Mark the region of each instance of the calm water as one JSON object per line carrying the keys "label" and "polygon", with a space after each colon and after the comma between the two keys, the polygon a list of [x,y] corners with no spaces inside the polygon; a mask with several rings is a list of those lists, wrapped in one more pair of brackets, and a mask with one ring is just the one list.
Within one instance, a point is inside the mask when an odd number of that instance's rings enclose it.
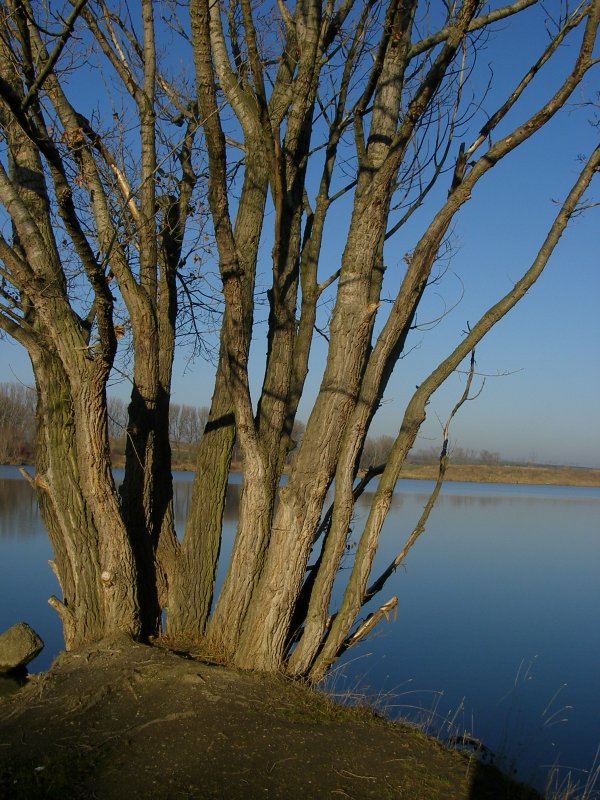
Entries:
{"label": "calm water", "polygon": [[[542,784],[549,767],[555,763],[578,771],[591,768],[600,740],[600,579],[600,488],[540,487],[447,483],[431,517],[428,528],[379,598],[382,602],[397,593],[399,600],[397,621],[383,622],[372,637],[351,650],[330,676],[330,689],[339,693],[365,692],[376,697],[389,715],[410,715],[442,737],[465,729],[488,744],[506,768],[518,768],[519,777]],[[45,600],[58,591],[47,561],[51,555],[32,492],[15,468],[0,467],[0,631],[19,620],[27,620],[46,640],[46,648],[32,666],[33,671],[46,668],[63,643],[57,617]],[[420,514],[431,485],[425,482],[401,481],[388,520],[375,569],[383,568],[394,556]],[[226,513],[223,555],[228,554],[233,536],[239,496],[239,476],[233,476]],[[175,482],[176,522],[181,533],[190,497],[191,474],[180,474]],[[358,533],[368,510],[368,494],[358,507],[354,528]]]}

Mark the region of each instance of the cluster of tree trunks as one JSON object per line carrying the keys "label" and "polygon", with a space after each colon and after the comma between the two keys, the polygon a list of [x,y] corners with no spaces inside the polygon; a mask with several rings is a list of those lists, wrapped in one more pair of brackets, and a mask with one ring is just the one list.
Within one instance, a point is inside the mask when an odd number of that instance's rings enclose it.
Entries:
{"label": "cluster of tree trunks", "polygon": [[[37,465],[33,481],[54,551],[53,567],[63,596],[50,598],[63,623],[67,648],[119,631],[141,638],[158,635],[165,615],[167,633],[202,641],[219,658],[242,667],[320,679],[337,657],[396,606],[392,596],[362,622],[361,611],[383,588],[407,548],[381,576],[371,575],[377,544],[398,475],[422,425],[430,396],[469,358],[487,333],[535,283],[598,169],[600,150],[586,157],[534,260],[509,291],[482,314],[412,393],[383,464],[356,482],[367,434],[413,326],[450,227],[479,182],[560,112],[593,67],[600,1],[588,0],[551,22],[553,35],[482,125],[473,128],[466,96],[478,71],[476,48],[493,23],[526,13],[543,25],[530,0],[485,9],[475,0],[428,9],[417,0],[268,3],[192,1],[169,12],[150,0],[140,0],[140,19],[124,18],[109,0],[73,0],[64,13],[22,0],[4,0],[0,6],[0,197],[6,222],[0,235],[0,327],[29,351],[37,388]],[[172,506],[170,390],[177,334],[195,332],[206,307],[220,320],[213,395],[197,456],[191,508],[181,542],[175,535]],[[106,386],[117,368],[131,378],[124,481],[118,490],[111,474]],[[244,474],[237,533],[224,582],[214,597],[225,497],[234,443],[239,449]],[[389,303],[383,303],[386,245],[418,208],[429,212]],[[332,609],[332,591],[346,547],[356,498],[376,474],[379,480],[337,609]],[[302,440],[295,448],[294,427],[315,334],[327,338],[327,360]],[[88,62],[100,65],[113,96],[98,96],[98,110],[88,114],[72,85]],[[545,99],[521,112],[522,95],[568,45],[569,63]],[[349,214],[340,265],[329,265],[325,226],[339,201]],[[249,375],[250,344],[264,334],[266,355],[260,395],[252,397]],[[167,54],[174,42],[190,49],[194,67],[181,75]],[[262,312],[265,242],[271,244],[267,320]],[[220,289],[209,297],[209,258],[218,261]],[[294,448],[286,483],[280,478]],[[409,542],[425,527],[421,519]],[[323,324],[325,300],[331,313]]]}

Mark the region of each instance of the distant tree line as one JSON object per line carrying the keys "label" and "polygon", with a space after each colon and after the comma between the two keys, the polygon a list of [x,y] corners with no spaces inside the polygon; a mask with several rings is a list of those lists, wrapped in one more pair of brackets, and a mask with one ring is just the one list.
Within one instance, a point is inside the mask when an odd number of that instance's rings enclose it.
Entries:
{"label": "distant tree line", "polygon": [[[0,463],[21,463],[31,461],[35,454],[35,391],[19,383],[1,383],[0,388]],[[187,461],[194,457],[208,419],[209,409],[205,406],[198,407],[185,404],[171,403],[169,418],[169,438],[175,461]],[[116,461],[124,457],[127,435],[128,403],[116,396],[109,396],[108,401],[108,421],[111,450]],[[366,438],[360,464],[362,469],[385,463],[395,440],[389,434]],[[500,453],[483,449],[478,451],[472,448],[453,447],[450,454],[452,462],[458,464],[496,464],[501,462]],[[437,464],[440,449],[433,447],[411,450],[409,461],[414,464]],[[300,420],[295,420],[292,437],[295,446],[301,441],[306,425]],[[234,464],[242,461],[236,444],[232,459]]]}
{"label": "distant tree line", "polygon": [[0,463],[24,463],[32,460],[35,450],[35,408],[36,404],[35,391],[21,384],[15,383],[0,383]]}
{"label": "distant tree line", "polygon": [[[195,457],[196,449],[201,438],[208,418],[208,408],[204,406],[200,407],[185,404],[171,403],[169,417],[169,439],[173,453],[174,461],[186,461]],[[117,461],[124,456],[127,437],[128,404],[119,397],[108,397],[108,412],[109,434],[113,459]]]}
{"label": "distant tree line", "polygon": [[[36,394],[33,389],[18,383],[0,383],[0,463],[8,464],[32,462],[35,456],[35,428]],[[184,455],[193,456],[197,445],[201,438],[208,416],[208,408],[172,403],[170,408],[169,429],[169,438],[174,451],[184,451]],[[107,400],[109,437],[113,456],[124,456],[127,435],[128,403],[119,397],[111,396]]]}
{"label": "distant tree line", "polygon": [[[456,464],[484,464],[488,465],[499,464],[502,460],[499,452],[491,451],[486,449],[478,450],[471,448],[456,447],[450,448],[449,455],[451,461]],[[439,448],[433,447],[413,450],[410,454],[409,461],[414,464],[426,464],[437,463],[439,459]]]}
{"label": "distant tree line", "polygon": [[[368,437],[365,442],[360,463],[361,469],[366,469],[372,466],[386,463],[394,442],[393,436],[381,435],[376,437]],[[485,449],[479,450],[455,446],[450,448],[449,455],[451,461],[456,464],[484,464],[488,465],[499,464],[501,460],[500,453]],[[428,448],[413,449],[407,459],[407,463],[422,465],[439,463],[439,447],[432,446]]]}

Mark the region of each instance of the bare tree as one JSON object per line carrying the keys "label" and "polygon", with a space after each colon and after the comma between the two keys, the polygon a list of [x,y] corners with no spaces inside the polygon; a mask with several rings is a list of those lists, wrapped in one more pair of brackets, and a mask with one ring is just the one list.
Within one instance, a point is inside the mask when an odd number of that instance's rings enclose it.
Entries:
{"label": "bare tree", "polygon": [[[197,181],[191,154],[197,123],[189,97],[181,95],[157,69],[153,3],[144,1],[139,28],[126,28],[116,11],[103,3],[77,3],[68,15],[51,5],[34,7],[28,2],[5,2],[0,9],[0,120],[3,132],[0,199],[11,221],[11,234],[0,238],[2,266],[1,327],[26,347],[32,362],[38,394],[37,486],[42,511],[55,551],[54,567],[63,597],[51,599],[62,618],[68,648],[116,629],[143,635],[156,631],[177,546],[172,521],[168,407],[175,332],[175,283],[186,229],[192,213],[192,194]],[[106,388],[120,340],[130,340],[133,352],[132,391],[127,430],[127,461],[120,497],[111,476],[107,432]],[[65,89],[72,64],[96,58],[115,88],[112,117],[80,112]],[[76,23],[88,31],[84,52],[75,52],[69,35]],[[159,124],[175,126],[176,133],[168,143],[158,133]],[[126,126],[134,119],[133,133]]]}
{"label": "bare tree", "polygon": [[[531,8],[536,0],[522,0],[485,10],[479,0],[435,6],[415,0],[378,2],[266,2],[189,0],[189,18],[174,4],[166,31],[151,0],[142,0],[140,19],[126,24],[106,0],[78,4],[52,28],[40,24],[29,2],[2,3],[0,50],[0,121],[4,135],[0,174],[0,199],[11,225],[1,240],[1,327],[29,350],[38,389],[38,460],[35,481],[53,544],[64,600],[55,599],[70,647],[116,629],[143,636],[157,631],[165,607],[170,634],[198,638],[219,657],[244,668],[284,672],[318,681],[336,658],[367,630],[358,620],[363,607],[382,591],[391,572],[372,578],[373,558],[398,475],[422,425],[431,395],[470,358],[477,344],[536,282],[599,167],[599,149],[587,158],[529,267],[428,373],[409,399],[383,463],[356,480],[368,433],[393,370],[403,354],[455,217],[473,198],[475,187],[561,112],[594,64],[600,0],[589,0],[551,21]],[[172,527],[168,405],[177,320],[176,276],[204,255],[193,232],[200,141],[207,157],[207,199],[221,280],[219,349],[212,402],[198,452],[192,504],[180,547]],[[553,29],[542,52],[531,53],[531,65],[481,123],[487,81],[476,55],[496,21],[507,20],[494,35],[510,39],[510,17],[533,13],[532,22]],[[112,481],[107,453],[106,384],[122,341],[132,349],[133,369],[125,480],[119,497]],[[112,120],[84,117],[67,98],[64,71],[87,45],[120,87]],[[237,534],[223,585],[214,597],[226,489],[234,442],[238,445],[244,473]],[[346,546],[356,499],[376,474],[379,479],[337,610],[331,615],[332,591]],[[285,484],[280,479],[296,440],[294,429],[315,335],[327,339],[327,360],[305,430],[292,455]],[[399,283],[386,281],[386,256],[417,209],[423,226],[405,256]],[[168,77],[169,59],[157,59],[157,37],[177,35],[193,56],[194,74]],[[337,208],[344,208],[348,223],[339,264],[331,263],[326,241]],[[259,397],[252,397],[249,370],[250,346],[265,333],[264,375]],[[526,90],[543,80],[547,69],[553,70],[553,86],[535,107],[522,103]],[[394,607],[393,596],[372,613],[367,629]],[[272,245],[268,271],[262,269],[260,242]],[[265,281],[268,318],[259,312]],[[445,470],[448,431],[439,474]],[[68,39],[75,25],[81,39]]]}
{"label": "bare tree", "polygon": [[367,437],[364,444],[360,462],[361,468],[366,469],[375,465],[383,464],[387,459],[394,443],[394,437],[387,435],[383,435],[376,437]]}
{"label": "bare tree", "polygon": [[170,437],[173,442],[179,444],[197,444],[200,440],[205,426],[208,419],[209,410],[205,407],[196,408],[195,406],[170,403]]}
{"label": "bare tree", "polygon": [[187,467],[193,463],[196,457],[198,449],[209,415],[209,409],[205,406],[200,408],[185,404],[171,403],[169,419],[170,425],[170,439],[173,450],[174,465],[180,467],[184,465]]}
{"label": "bare tree", "polygon": [[10,383],[12,384],[0,384],[0,463],[10,463],[21,462],[30,458],[34,450],[35,436],[35,393],[29,388],[20,384]]}
{"label": "bare tree", "polygon": [[127,403],[118,397],[110,396],[107,399],[108,429],[109,439],[114,440],[125,438],[128,420]]}
{"label": "bare tree", "polygon": [[[509,154],[540,130],[561,109],[592,64],[600,5],[594,1],[561,19],[554,37],[483,126],[459,146],[451,177],[445,178],[443,166],[460,120],[465,75],[476,66],[472,59],[478,33],[496,19],[523,12],[530,2],[518,2],[484,14],[476,1],[448,7],[446,19],[429,18],[433,31],[420,39],[415,19],[421,18],[418,2],[329,6],[316,2],[296,5],[293,13],[279,3],[282,43],[257,31],[266,8],[255,10],[242,1],[229,16],[205,0],[190,2],[198,97],[209,160],[209,201],[220,259],[225,305],[222,346],[245,477],[237,535],[229,568],[207,628],[207,639],[217,651],[244,668],[288,671],[318,679],[343,649],[363,604],[377,542],[398,474],[421,426],[429,398],[489,330],[520,299],[538,277],[598,165],[598,150],[588,160],[529,272],[473,325],[460,343],[431,372],[411,398],[379,482],[339,610],[330,617],[331,592],[345,547],[355,498],[354,482],[368,429],[410,331],[448,228],[479,182]],[[250,269],[247,241],[251,198],[242,198],[233,222],[226,183],[228,152],[222,107],[224,98],[243,135],[245,153],[261,153],[260,164],[245,160],[244,184],[264,188],[266,166],[274,211],[268,347],[264,381],[254,417],[248,374],[251,311],[246,300]],[[328,353],[321,386],[285,486],[278,483],[305,377],[319,299],[333,282],[337,286],[328,333]],[[385,244],[420,204],[431,185],[446,179],[448,189],[406,261],[406,271],[386,318],[380,321]],[[526,89],[573,32],[580,37],[570,69],[553,95],[511,128],[505,127]],[[353,193],[349,228],[339,269],[321,278],[318,270],[327,214],[340,196]],[[306,572],[319,533],[327,492],[335,477],[334,502],[316,566]],[[318,151],[321,177],[316,194],[308,192],[307,165]],[[266,219],[263,194],[256,198],[253,241],[257,241]],[[400,220],[391,218],[398,194],[404,201]]]}

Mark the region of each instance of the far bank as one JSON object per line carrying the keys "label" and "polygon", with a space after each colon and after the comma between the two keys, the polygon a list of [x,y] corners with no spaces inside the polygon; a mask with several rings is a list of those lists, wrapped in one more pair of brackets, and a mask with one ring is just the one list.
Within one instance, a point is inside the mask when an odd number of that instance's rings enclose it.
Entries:
{"label": "far bank", "polygon": [[[446,480],[454,481],[494,483],[527,484],[577,486],[600,486],[600,469],[560,466],[522,465],[512,465],[496,464],[492,465],[476,464],[449,464],[446,474]],[[437,465],[414,465],[406,464],[400,474],[400,478],[409,479],[435,480],[437,476]]]}
{"label": "far bank", "polygon": [[[463,482],[571,486],[600,487],[600,469],[580,467],[553,465],[472,464],[451,464],[447,468],[445,480]],[[399,476],[400,479],[422,480],[437,480],[438,464],[414,464],[406,463]],[[174,472],[195,471],[195,462],[189,458],[178,459],[175,450],[172,468]],[[112,458],[113,468],[124,469],[124,458],[118,453]],[[241,473],[241,464],[232,461],[230,472]],[[18,466],[34,468],[34,464],[26,463],[18,464],[10,463],[5,466]]]}
{"label": "far bank", "polygon": [[[445,479],[447,481],[517,484],[576,486],[600,486],[600,469],[567,466],[487,464],[450,464],[447,469]],[[408,463],[403,466],[399,479],[424,480],[437,480],[438,464],[417,465]],[[191,462],[174,463],[173,471],[194,471],[195,465]],[[230,471],[237,473],[241,472],[241,465],[233,463]]]}

